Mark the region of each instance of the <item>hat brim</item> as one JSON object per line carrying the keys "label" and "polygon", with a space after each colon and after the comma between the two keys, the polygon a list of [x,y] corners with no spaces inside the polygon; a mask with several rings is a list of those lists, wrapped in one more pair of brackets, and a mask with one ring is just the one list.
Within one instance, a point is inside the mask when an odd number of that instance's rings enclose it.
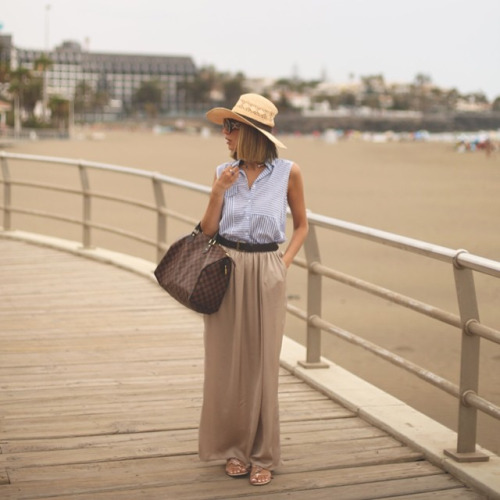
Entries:
{"label": "hat brim", "polygon": [[284,149],[287,149],[285,145],[269,132],[261,128],[260,128],[240,114],[236,113],[229,109],[220,107],[216,107],[208,111],[206,114],[207,119],[213,123],[220,125],[224,124],[223,123],[224,119],[233,119],[237,121],[242,122],[256,129],[268,138],[272,142],[277,146]]}

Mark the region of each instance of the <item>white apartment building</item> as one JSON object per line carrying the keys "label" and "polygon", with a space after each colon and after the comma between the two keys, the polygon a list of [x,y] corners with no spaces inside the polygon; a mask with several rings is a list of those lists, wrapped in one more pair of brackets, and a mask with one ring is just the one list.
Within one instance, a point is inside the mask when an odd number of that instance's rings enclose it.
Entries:
{"label": "white apartment building", "polygon": [[125,109],[130,107],[133,94],[140,86],[142,82],[154,80],[159,82],[162,89],[161,113],[174,113],[186,110],[185,94],[180,84],[191,79],[197,70],[191,57],[185,56],[97,53],[84,50],[78,42],[66,41],[48,53],[42,50],[36,50],[19,48],[12,44],[12,35],[0,35],[0,49],[1,59],[9,60],[12,68],[22,67],[35,70],[35,61],[45,55],[53,62],[46,73],[48,95],[54,95],[73,100],[76,86],[83,81],[96,90],[106,91],[114,105]]}

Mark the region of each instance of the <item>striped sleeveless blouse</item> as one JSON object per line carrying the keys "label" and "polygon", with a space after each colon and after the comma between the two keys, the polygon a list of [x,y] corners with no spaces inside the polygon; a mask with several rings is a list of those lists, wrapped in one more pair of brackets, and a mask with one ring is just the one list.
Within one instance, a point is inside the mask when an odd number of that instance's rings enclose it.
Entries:
{"label": "striped sleeveless blouse", "polygon": [[[237,180],[225,193],[221,219],[219,223],[219,234],[226,239],[254,244],[261,244],[274,242],[281,243],[285,241],[285,233],[287,206],[287,193],[289,177],[293,161],[278,158],[267,164],[249,189],[245,170],[241,169]],[[230,165],[237,166],[239,161],[225,163],[217,167],[216,174],[218,178],[222,171]]]}

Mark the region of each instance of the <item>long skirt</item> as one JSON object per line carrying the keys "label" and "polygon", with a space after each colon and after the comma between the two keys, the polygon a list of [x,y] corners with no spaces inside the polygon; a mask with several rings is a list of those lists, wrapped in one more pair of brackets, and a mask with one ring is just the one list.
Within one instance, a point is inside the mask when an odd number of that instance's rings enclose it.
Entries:
{"label": "long skirt", "polygon": [[256,253],[242,252],[226,248],[235,263],[229,286],[218,313],[204,316],[205,371],[204,395],[199,433],[199,455],[201,460],[215,460],[235,457],[246,463],[251,463],[272,470],[280,464],[280,440],[278,394],[279,360],[286,313],[286,267],[282,259],[280,251]]}

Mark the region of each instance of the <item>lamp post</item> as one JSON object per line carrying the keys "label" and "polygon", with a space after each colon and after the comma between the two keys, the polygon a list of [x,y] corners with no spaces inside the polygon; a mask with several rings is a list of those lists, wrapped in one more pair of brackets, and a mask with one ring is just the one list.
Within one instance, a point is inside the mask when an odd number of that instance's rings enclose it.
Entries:
{"label": "lamp post", "polygon": [[49,49],[49,13],[51,8],[51,4],[47,4],[45,8],[46,12],[45,13],[45,50],[48,51]]}
{"label": "lamp post", "polygon": [[74,132],[75,119],[74,118],[74,100],[70,98],[68,100],[68,137],[70,140],[73,136]]}
{"label": "lamp post", "polygon": [[[43,73],[42,77],[43,81],[42,109],[43,122],[47,121],[48,115],[48,103],[47,80],[47,67],[43,67]],[[51,7],[50,4],[47,4],[45,10],[46,8],[45,17],[45,46],[46,58],[48,58],[49,48],[49,15]]]}
{"label": "lamp post", "polygon": [[20,106],[20,99],[18,94],[16,93],[14,96],[14,136],[16,139],[20,139],[21,129]]}

